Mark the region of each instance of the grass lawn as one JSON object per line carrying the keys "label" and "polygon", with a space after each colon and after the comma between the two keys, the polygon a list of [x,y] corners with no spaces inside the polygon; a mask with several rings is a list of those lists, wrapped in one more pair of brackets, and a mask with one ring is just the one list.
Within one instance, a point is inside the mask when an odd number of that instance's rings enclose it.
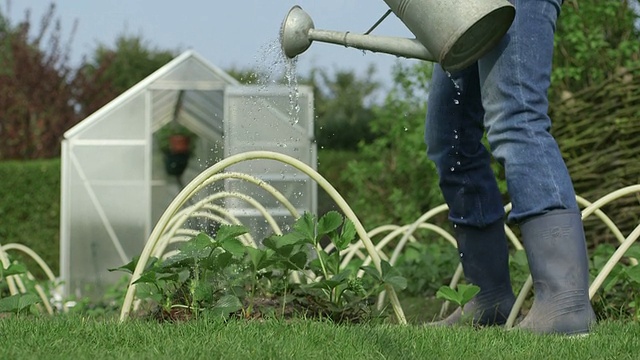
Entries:
{"label": "grass lawn", "polygon": [[287,322],[272,320],[258,322],[234,321],[225,324],[220,322],[201,320],[175,324],[137,321],[121,323],[70,316],[42,317],[9,316],[0,319],[0,358],[5,359],[265,359],[561,359],[637,359],[640,353],[640,323],[607,322],[598,325],[592,335],[582,338],[569,338],[557,336],[542,336],[494,328],[475,330],[468,328],[426,328],[422,326],[374,325],[338,325],[313,321],[296,320]]}

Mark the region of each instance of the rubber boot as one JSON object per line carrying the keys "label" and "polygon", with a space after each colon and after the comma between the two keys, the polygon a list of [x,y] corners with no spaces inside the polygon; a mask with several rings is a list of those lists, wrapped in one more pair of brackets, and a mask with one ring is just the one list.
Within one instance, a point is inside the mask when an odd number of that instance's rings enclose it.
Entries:
{"label": "rubber boot", "polygon": [[520,225],[523,243],[527,255],[534,288],[534,303],[530,311],[517,328],[528,330],[538,333],[585,334],[589,332],[596,319],[588,296],[589,288],[588,259],[581,215],[578,211],[568,210],[555,210],[531,219]]}
{"label": "rubber boot", "polygon": [[455,225],[455,233],[461,262],[467,283],[471,283],[480,287],[480,291],[471,301],[466,304],[463,309],[459,308],[445,319],[429,324],[439,326],[446,326],[468,324],[479,326],[503,325],[507,319],[515,300],[510,281],[508,262],[508,248],[504,228],[504,224],[502,220],[483,228],[479,228],[462,225]]}

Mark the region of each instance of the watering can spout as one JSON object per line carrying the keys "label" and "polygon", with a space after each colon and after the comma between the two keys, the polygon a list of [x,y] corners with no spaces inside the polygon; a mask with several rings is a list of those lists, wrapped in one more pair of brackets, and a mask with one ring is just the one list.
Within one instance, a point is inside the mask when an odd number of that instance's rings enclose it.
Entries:
{"label": "watering can spout", "polygon": [[462,69],[470,65],[496,45],[510,27],[515,15],[515,8],[506,0],[468,0],[464,1],[436,0],[384,0],[391,9],[417,38],[412,39],[384,36],[380,36],[316,29],[310,16],[300,6],[293,6],[285,18],[280,29],[280,42],[285,55],[291,59],[307,50],[313,41],[331,43],[359,49],[440,63],[446,70],[453,71]]}

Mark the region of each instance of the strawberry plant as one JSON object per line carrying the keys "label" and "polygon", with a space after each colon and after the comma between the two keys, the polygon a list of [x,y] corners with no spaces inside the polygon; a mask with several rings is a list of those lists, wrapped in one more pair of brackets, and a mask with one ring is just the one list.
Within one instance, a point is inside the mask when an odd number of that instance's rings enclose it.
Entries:
{"label": "strawberry plant", "polygon": [[[382,273],[372,266],[363,267],[364,276],[360,279],[355,272],[359,268],[350,265],[342,267],[340,252],[357,240],[355,226],[338,212],[332,211],[317,219],[307,212],[295,222],[290,232],[282,235],[271,235],[262,241],[262,246],[256,248],[244,245],[236,238],[246,233],[248,229],[238,225],[222,225],[213,237],[202,232],[180,246],[177,253],[165,259],[152,259],[135,283],[138,287],[137,296],[156,305],[152,313],[162,319],[177,319],[196,318],[203,315],[225,318],[232,316],[250,318],[270,315],[284,317],[299,314],[355,322],[374,315],[371,299],[383,290],[385,285],[391,285],[398,289],[406,288],[406,281],[387,261],[381,264]],[[114,270],[132,273],[137,263],[137,259]],[[330,252],[325,251],[320,244],[326,239],[330,240],[336,248]]]}

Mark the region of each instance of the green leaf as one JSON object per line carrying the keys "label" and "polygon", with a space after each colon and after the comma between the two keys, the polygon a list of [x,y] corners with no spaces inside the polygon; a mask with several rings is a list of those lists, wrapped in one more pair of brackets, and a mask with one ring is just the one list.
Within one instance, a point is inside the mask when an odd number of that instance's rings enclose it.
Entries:
{"label": "green leaf", "polygon": [[381,260],[382,280],[384,283],[393,286],[394,289],[399,290],[404,290],[407,286],[407,280],[402,276],[398,270],[390,265],[390,263],[384,260]]}
{"label": "green leaf", "polygon": [[316,241],[315,224],[315,219],[313,215],[307,212],[306,212],[298,219],[297,219],[293,226],[294,230],[298,232],[303,235],[306,239],[315,245]]}
{"label": "green leaf", "polygon": [[301,285],[302,288],[307,289],[324,289],[331,290],[340,285],[342,283],[341,282],[333,280],[334,279],[322,279],[318,281],[315,281],[309,284],[305,284]]}
{"label": "green leaf", "polygon": [[158,292],[157,288],[150,284],[146,283],[142,283],[137,286],[136,296],[140,299],[149,299],[154,301],[157,303],[161,303],[163,298],[163,294]]}
{"label": "green leaf", "polygon": [[640,265],[636,265],[625,269],[625,271],[630,280],[634,282],[636,286],[640,284]]}
{"label": "green leaf", "polygon": [[510,258],[510,262],[514,264],[516,264],[519,269],[528,269],[528,263],[525,251],[523,250],[517,250]]}
{"label": "green leaf", "polygon": [[222,317],[226,318],[231,314],[242,309],[242,304],[239,299],[239,298],[234,295],[225,295],[220,298],[209,312],[211,314],[216,317]]}
{"label": "green leaf", "polygon": [[181,268],[191,268],[195,261],[193,257],[179,251],[178,253],[168,258],[164,259],[160,265],[159,268],[165,271],[174,271]]}
{"label": "green leaf", "polygon": [[460,295],[461,302],[461,306],[463,306],[468,302],[476,295],[480,292],[480,287],[477,286],[472,284],[459,284],[458,287],[458,292]]}
{"label": "green leaf", "polygon": [[327,269],[331,274],[335,274],[339,273],[340,260],[340,256],[338,252],[336,251],[332,252],[331,254],[327,254],[327,253],[323,251],[318,252],[324,262]]}
{"label": "green leaf", "polygon": [[633,258],[639,261],[640,261],[640,244],[634,244],[626,251],[625,255],[626,257]]}
{"label": "green leaf", "polygon": [[195,288],[193,295],[193,300],[197,302],[211,302],[212,298],[214,292],[213,285],[209,283],[203,282],[199,282]]}
{"label": "green leaf", "polygon": [[249,247],[247,247],[246,250],[253,265],[255,271],[259,270],[265,267],[264,265],[264,261],[266,258],[266,252],[260,249]]}
{"label": "green leaf", "polygon": [[341,238],[349,243],[352,243],[359,239],[356,236],[357,234],[355,226],[351,220],[347,218],[344,221],[344,222],[343,226],[341,230]]}
{"label": "green leaf", "polygon": [[323,235],[329,234],[331,232],[337,230],[342,223],[343,219],[342,215],[336,211],[329,211],[320,218],[318,222],[317,233],[319,237]]}
{"label": "green leaf", "polygon": [[234,256],[239,257],[243,256],[245,252],[245,247],[238,239],[232,238],[227,238],[220,241],[220,244],[224,250],[228,251],[230,253]]}
{"label": "green leaf", "polygon": [[[336,232],[333,232],[330,237],[332,242],[335,246],[338,251],[341,251],[347,249],[349,245],[350,245],[353,238],[348,236],[344,236],[343,234],[338,235]],[[344,231],[344,226],[343,229]]]}
{"label": "green leaf", "polygon": [[247,228],[241,225],[225,225],[220,226],[216,233],[215,240],[221,243],[231,239],[235,239],[235,238],[248,232]]}
{"label": "green leaf", "polygon": [[6,269],[2,269],[0,273],[3,277],[14,275],[25,274],[27,273],[27,269],[25,265],[20,263],[11,263]]}
{"label": "green leaf", "polygon": [[344,270],[338,274],[334,275],[331,279],[338,282],[342,282],[347,281],[352,272],[350,269],[346,269]]}
{"label": "green leaf", "polygon": [[280,256],[286,259],[287,258],[289,258],[293,252],[295,247],[295,245],[284,245],[286,246],[281,246],[275,249],[274,251]]}
{"label": "green leaf", "polygon": [[380,273],[376,267],[372,265],[368,265],[366,266],[362,266],[361,268],[365,273],[370,275],[371,276],[376,280],[380,282],[382,282],[382,277]]}
{"label": "green leaf", "polygon": [[135,281],[132,283],[135,284],[142,283],[157,284],[157,275],[155,271],[148,271],[146,272],[145,272]]}
{"label": "green leaf", "polygon": [[300,270],[304,269],[307,262],[307,255],[304,251],[300,251],[290,256],[289,260],[296,268],[292,269],[295,270]]}
{"label": "green leaf", "polygon": [[179,274],[177,273],[171,273],[173,274],[168,274],[163,276],[159,276],[157,277],[157,281],[166,281],[177,282],[179,279]]}
{"label": "green leaf", "polygon": [[407,279],[402,276],[396,275],[398,276],[390,276],[386,278],[385,278],[384,282],[387,284],[391,285],[396,290],[404,290],[407,286]]}
{"label": "green leaf", "polygon": [[227,267],[233,258],[232,254],[228,252],[220,252],[219,254],[215,254],[210,257],[204,259],[200,261],[200,264],[203,268],[211,270],[223,269]]}
{"label": "green leaf", "polygon": [[24,294],[17,294],[6,297],[0,299],[0,312],[10,312],[17,313],[36,303],[40,302],[40,298],[36,295],[31,293]]}
{"label": "green leaf", "polygon": [[182,244],[179,249],[183,256],[189,257],[195,260],[200,258],[207,257],[212,247],[215,247],[215,245],[212,238],[205,233],[200,233],[195,237],[188,241]]}
{"label": "green leaf", "polygon": [[302,234],[296,233],[287,233],[282,235],[272,235],[267,238],[263,241],[263,245],[268,248],[275,250],[286,246],[299,244],[308,243],[308,241]]}
{"label": "green leaf", "polygon": [[128,263],[119,267],[107,269],[110,272],[119,271],[123,271],[128,273],[132,275],[135,270],[135,266],[136,267],[140,256],[136,256]]}
{"label": "green leaf", "polygon": [[441,287],[440,287],[436,294],[436,298],[444,299],[445,300],[452,302],[460,306],[461,306],[461,295],[449,286],[443,286]]}
{"label": "green leaf", "polygon": [[276,250],[278,247],[277,237],[282,236],[280,235],[271,235],[263,240],[262,245],[269,249]]}
{"label": "green leaf", "polygon": [[[388,279],[394,277],[402,277],[401,273],[387,261],[383,260],[381,260],[381,264],[382,276],[383,281],[388,282]],[[405,283],[406,285],[406,280]]]}
{"label": "green leaf", "polygon": [[322,267],[318,258],[315,258],[309,262],[309,269],[316,273],[321,273],[322,271]]}
{"label": "green leaf", "polygon": [[602,288],[604,292],[609,292],[615,285],[620,278],[624,275],[624,270],[621,265],[617,264],[619,265],[614,266],[613,268],[609,274],[604,281],[603,284]]}

